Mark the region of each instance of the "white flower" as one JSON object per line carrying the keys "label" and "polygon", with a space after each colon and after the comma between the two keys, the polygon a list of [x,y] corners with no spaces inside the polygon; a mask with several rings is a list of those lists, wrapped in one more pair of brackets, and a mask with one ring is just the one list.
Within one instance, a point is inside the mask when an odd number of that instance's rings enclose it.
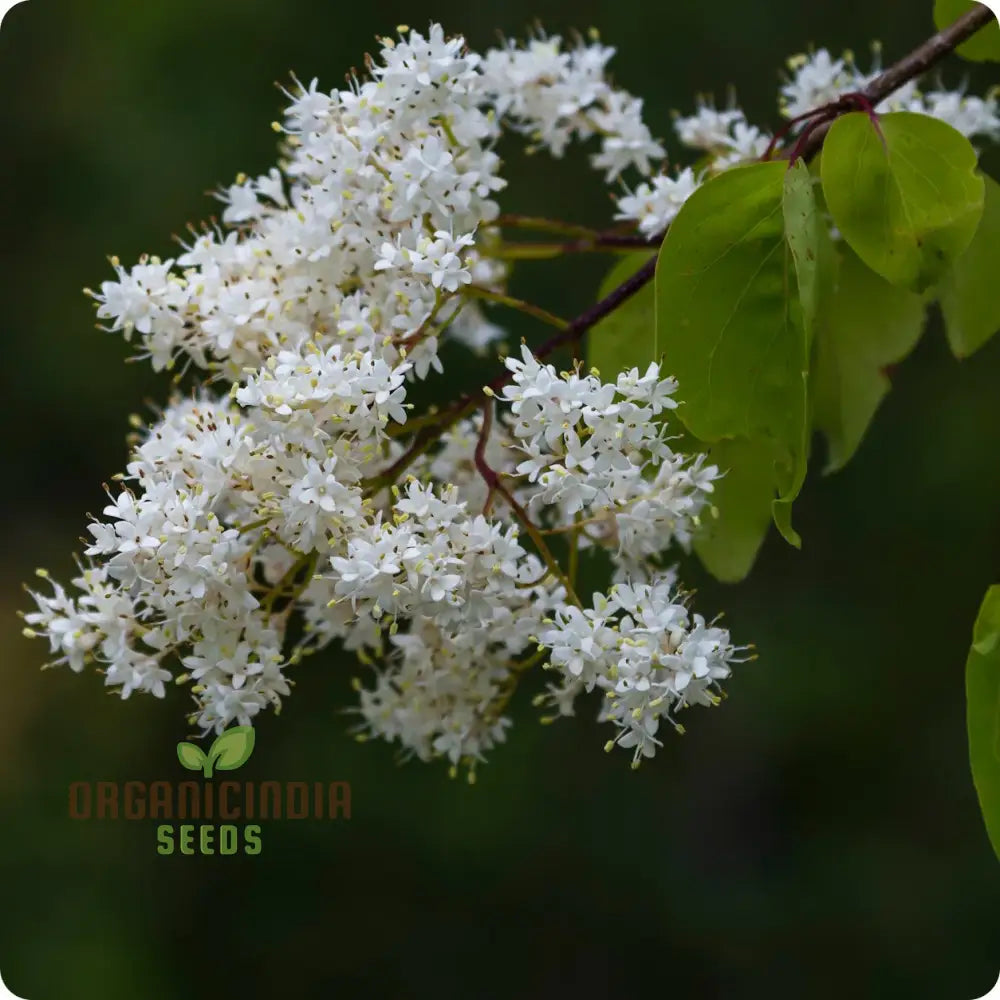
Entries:
{"label": "white flower", "polygon": [[697,188],[699,183],[691,168],[686,168],[674,178],[664,175],[656,176],[638,186],[632,194],[619,198],[616,219],[633,220],[638,222],[638,228],[642,234],[651,237],[662,232],[676,216],[683,204]]}
{"label": "white flower", "polygon": [[471,283],[472,278],[461,257],[461,251],[474,243],[474,237],[471,233],[454,238],[447,231],[439,230],[435,232],[433,240],[423,239],[419,245],[419,255],[412,263],[412,269],[415,274],[424,274],[430,276],[432,286],[445,292],[456,292],[462,285]]}
{"label": "white flower", "polygon": [[794,118],[834,101],[843,94],[861,89],[864,80],[848,58],[834,60],[826,49],[820,49],[808,55],[797,55],[788,59],[788,67],[795,73],[781,88],[781,110],[786,117]]}
{"label": "white flower", "polygon": [[736,122],[724,146],[724,151],[714,159],[712,166],[714,171],[743,163],[759,160],[766,152],[770,144],[770,137],[759,129],[744,122]]}
{"label": "white flower", "polygon": [[[862,92],[881,73],[880,48],[874,46],[874,66],[867,74],[861,73],[848,55],[835,61],[824,48],[809,56],[801,55],[793,57],[787,62],[795,74],[781,89],[782,112],[788,117],[795,117],[817,109],[848,93]],[[875,110],[879,113],[905,111],[926,114],[946,122],[967,137],[983,136],[992,140],[1000,139],[1000,117],[996,94],[991,92],[984,98],[966,95],[963,89],[952,91],[937,89],[921,94],[919,80],[910,80],[882,101]]]}
{"label": "white flower", "polygon": [[996,95],[992,93],[984,100],[974,96],[967,96],[959,92],[933,91],[923,95],[923,106],[920,110],[931,116],[942,120],[969,138],[980,136],[993,140],[1000,138],[1000,112]]}
{"label": "white flower", "polygon": [[695,115],[675,118],[674,127],[679,139],[685,146],[705,151],[713,151],[729,143],[732,129],[735,125],[746,122],[742,110],[734,108],[719,112],[709,104],[703,102],[698,105]]}
{"label": "white flower", "polygon": [[642,175],[649,175],[651,167],[650,160],[661,160],[665,154],[663,147],[653,139],[642,119],[642,100],[614,90],[608,95],[606,107],[594,112],[593,119],[603,133],[601,152],[592,158],[593,166],[606,171],[605,181],[614,181],[626,168],[635,167]]}

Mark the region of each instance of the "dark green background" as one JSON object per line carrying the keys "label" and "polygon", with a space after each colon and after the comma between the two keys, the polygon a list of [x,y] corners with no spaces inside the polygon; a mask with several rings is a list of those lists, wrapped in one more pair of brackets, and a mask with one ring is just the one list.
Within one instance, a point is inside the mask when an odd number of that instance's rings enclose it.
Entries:
{"label": "dark green background", "polygon": [[[699,712],[653,763],[632,774],[625,752],[606,755],[591,716],[541,728],[522,690],[511,739],[470,788],[434,767],[398,766],[386,745],[356,746],[345,732],[354,665],[333,653],[306,663],[282,717],[261,719],[256,750],[241,778],[350,779],[356,807],[349,824],[267,824],[260,858],[158,858],[152,823],[73,823],[65,817],[69,780],[180,778],[173,744],[186,735],[183,697],[121,701],[105,694],[99,676],[38,671],[46,650],[19,637],[20,586],[39,564],[66,578],[88,512],[104,505],[100,484],[124,465],[126,416],[167,391],[144,365],[125,365],[122,340],[92,330],[93,308],[78,291],[110,276],[103,254],[170,253],[169,235],[217,210],[203,191],[272,163],[280,96],[271,85],[292,70],[332,86],[396,23],[438,19],[482,47],[540,17],[551,32],[596,25],[618,50],[615,78],[644,97],[655,133],[669,134],[671,108],[690,110],[695,93],[735,84],[752,121],[774,125],[778,67],[810,42],[864,52],[873,37],[898,56],[931,31],[930,0],[741,0],[647,4],[632,0],[345,4],[310,0],[27,2],[10,12],[0,33],[1,190],[7,219],[2,247],[3,560],[0,564],[3,694],[0,709],[3,910],[0,969],[11,990],[32,1000],[352,996],[629,996],[642,990],[680,997],[893,997],[965,1000],[988,991],[1000,967],[1000,875],[977,810],[966,759],[962,666],[981,594],[1000,577],[1000,337],[965,364],[950,359],[937,323],[895,377],[895,389],[853,464],[834,478],[811,477],[796,510],[802,553],[771,537],[749,582],[728,589],[687,568],[701,611],[725,610],[736,641],[757,643],[760,659],[737,670],[722,710]],[[509,208],[601,224],[610,216],[605,190],[579,158],[559,165],[509,149]],[[605,263],[539,264],[519,289],[569,315],[591,301]],[[996,78],[976,67],[972,79],[981,91]]]}

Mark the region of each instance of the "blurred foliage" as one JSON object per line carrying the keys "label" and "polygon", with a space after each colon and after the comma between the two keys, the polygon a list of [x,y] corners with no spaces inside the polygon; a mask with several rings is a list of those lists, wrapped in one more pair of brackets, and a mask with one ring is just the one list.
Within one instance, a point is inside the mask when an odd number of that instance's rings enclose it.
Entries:
{"label": "blurred foliage", "polygon": [[[775,124],[776,67],[810,42],[863,52],[878,37],[889,60],[932,30],[931,0],[842,0],[820,4],[775,0],[647,5],[634,0],[545,1],[336,4],[315,0],[144,3],[29,0],[9,13],[0,33],[6,236],[2,248],[6,492],[0,498],[8,530],[0,572],[5,693],[0,731],[5,916],[0,933],[0,968],[10,989],[33,1000],[318,995],[324,990],[380,996],[608,996],[657,975],[675,996],[972,997],[996,981],[1000,878],[970,780],[964,722],[963,662],[980,596],[1000,575],[1000,337],[964,363],[951,358],[938,323],[894,376],[894,387],[849,468],[822,479],[822,448],[795,510],[801,553],[771,534],[749,580],[734,588],[711,582],[692,561],[684,568],[705,613],[724,608],[736,641],[755,641],[761,657],[736,673],[720,711],[702,711],[653,763],[632,774],[626,754],[603,754],[604,735],[587,715],[546,728],[536,724],[527,687],[517,695],[513,736],[470,788],[434,768],[396,765],[390,747],[354,744],[345,732],[354,665],[333,654],[304,664],[284,713],[263,718],[245,779],[349,779],[355,792],[350,822],[269,824],[259,858],[157,857],[152,823],[70,822],[65,799],[70,780],[177,778],[183,699],[121,701],[105,695],[98,677],[37,670],[45,651],[19,637],[20,584],[40,564],[65,577],[86,511],[102,507],[100,483],[124,465],[126,415],[169,389],[143,365],[124,365],[121,340],[91,330],[93,310],[78,290],[110,275],[101,254],[169,253],[168,235],[215,210],[201,192],[272,162],[280,97],[270,81],[318,76],[331,87],[395,24],[437,18],[481,47],[540,18],[551,33],[596,25],[617,49],[616,79],[644,98],[655,133],[669,134],[671,108],[691,109],[695,93],[735,85],[751,121]],[[596,224],[610,216],[606,191],[580,159],[556,166],[509,149],[512,209]],[[573,261],[521,267],[517,290],[566,315],[589,305],[608,261]],[[984,90],[991,68],[954,63],[946,72]],[[538,333],[512,318],[515,336]]]}

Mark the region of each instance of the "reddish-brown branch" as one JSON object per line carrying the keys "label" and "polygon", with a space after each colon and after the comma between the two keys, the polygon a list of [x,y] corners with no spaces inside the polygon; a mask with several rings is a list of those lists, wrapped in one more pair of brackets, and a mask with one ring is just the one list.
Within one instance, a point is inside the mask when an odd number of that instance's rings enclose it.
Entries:
{"label": "reddish-brown branch", "polygon": [[474,460],[477,470],[487,485],[488,492],[482,513],[487,514],[491,506],[494,494],[500,484],[499,474],[488,465],[485,455],[492,426],[493,408],[493,399],[487,399],[482,403],[483,420],[474,454]]}
{"label": "reddish-brown branch", "polygon": [[[601,320],[613,312],[645,286],[654,277],[657,258],[655,252],[644,265],[605,297],[572,320],[566,328],[544,342],[538,349],[533,352],[536,358],[543,359],[565,344],[578,342],[583,335]],[[497,392],[512,381],[513,373],[505,369],[487,386],[491,391]],[[650,249],[657,249],[654,245]]]}
{"label": "reddish-brown branch", "polygon": [[497,472],[488,464],[485,455],[492,426],[494,402],[490,397],[482,402],[483,420],[475,452],[475,463],[477,470],[487,484],[488,494],[483,513],[487,514],[493,497],[496,493],[501,496],[511,509],[519,523],[534,543],[539,555],[552,575],[556,577],[565,588],[568,599],[578,607],[582,606],[571,581],[561,569],[557,560],[549,549],[539,528],[532,520],[528,512],[516,499],[511,491],[503,481],[501,474]]}
{"label": "reddish-brown branch", "polygon": [[[875,78],[861,93],[874,108],[906,83],[923,75],[936,65],[959,45],[990,23],[994,18],[993,13],[984,4],[976,4],[973,8],[950,25],[930,38]],[[832,123],[832,119],[815,128],[799,153],[807,161],[818,152]]]}
{"label": "reddish-brown branch", "polygon": [[655,237],[650,238],[641,235],[609,232],[598,234],[594,239],[580,239],[563,245],[563,251],[569,253],[586,252],[601,248],[616,249],[632,249],[641,250],[645,248],[656,248],[659,244],[660,240]]}

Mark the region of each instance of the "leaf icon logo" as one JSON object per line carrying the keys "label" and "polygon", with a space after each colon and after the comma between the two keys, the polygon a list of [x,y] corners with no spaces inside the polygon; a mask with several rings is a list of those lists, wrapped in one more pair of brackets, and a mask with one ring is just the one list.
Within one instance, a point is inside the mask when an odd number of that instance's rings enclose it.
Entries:
{"label": "leaf icon logo", "polygon": [[207,754],[196,745],[189,742],[181,742],[177,744],[177,754],[181,765],[190,770],[201,770],[205,778],[213,777],[214,770],[235,770],[244,764],[252,754],[255,742],[255,732],[252,726],[236,726],[225,731],[216,738]]}
{"label": "leaf icon logo", "polygon": [[177,752],[180,763],[186,768],[192,770],[201,770],[207,763],[207,758],[201,749],[193,743],[187,742],[182,742],[177,744]]}

